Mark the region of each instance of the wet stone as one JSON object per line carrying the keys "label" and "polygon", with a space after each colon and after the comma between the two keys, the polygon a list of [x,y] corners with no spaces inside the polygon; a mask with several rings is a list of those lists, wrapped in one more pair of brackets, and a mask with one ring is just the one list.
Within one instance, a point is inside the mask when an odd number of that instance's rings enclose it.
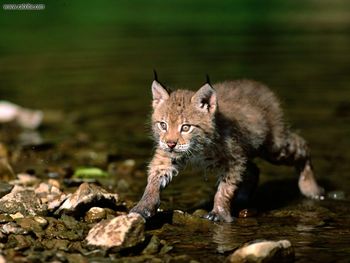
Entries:
{"label": "wet stone", "polygon": [[62,192],[59,188],[54,185],[46,183],[40,183],[40,185],[34,190],[36,195],[40,198],[41,202],[47,205],[49,211],[53,211],[60,206],[67,197],[67,195]]}
{"label": "wet stone", "polygon": [[27,234],[28,232],[28,231],[22,228],[15,223],[14,222],[10,222],[5,224],[1,226],[0,227],[0,231],[5,234],[9,235],[10,234]]}
{"label": "wet stone", "polygon": [[142,254],[152,255],[153,254],[157,254],[160,249],[161,244],[159,238],[156,236],[154,234],[150,240],[150,241],[146,247],[142,252]]}
{"label": "wet stone", "polygon": [[24,188],[20,186],[16,185],[11,192],[0,199],[0,211],[4,213],[13,214],[19,212],[23,215],[45,215],[47,212],[47,206],[42,203],[33,190]]}
{"label": "wet stone", "polygon": [[13,221],[12,217],[10,215],[6,214],[0,214],[0,223],[5,223]]}
{"label": "wet stone", "polygon": [[197,216],[192,215],[179,210],[174,210],[172,219],[172,223],[175,224],[182,225],[186,225],[190,226],[194,229],[205,229],[211,226],[211,221],[201,218]]}
{"label": "wet stone", "polygon": [[113,219],[109,220],[104,220],[96,225],[90,230],[86,239],[88,245],[101,247],[105,249],[112,248],[122,249],[132,247],[144,241],[145,235],[144,237],[145,220],[139,214],[133,213],[129,213],[131,214],[119,216]]}
{"label": "wet stone", "polygon": [[51,250],[52,249],[63,250],[67,250],[70,243],[70,241],[69,240],[55,239],[51,239],[47,240],[42,241],[43,246],[47,249]]}
{"label": "wet stone", "polygon": [[34,242],[34,241],[30,236],[16,235],[10,235],[8,239],[8,241],[6,245],[8,247],[12,247],[16,249],[16,250],[20,250],[30,248]]}
{"label": "wet stone", "polygon": [[294,250],[289,240],[272,241],[266,240],[256,240],[244,244],[240,247],[232,254],[227,258],[226,262],[234,263],[238,263],[273,262],[278,262],[285,263],[294,262]]}
{"label": "wet stone", "polygon": [[207,211],[203,209],[199,209],[195,210],[192,214],[194,216],[202,218],[209,213],[207,212],[209,211]]}
{"label": "wet stone", "polygon": [[23,214],[19,212],[14,213],[16,214],[9,214],[13,220],[15,220],[19,218],[24,218]]}
{"label": "wet stone", "polygon": [[28,217],[26,218],[21,218],[16,220],[16,222],[20,227],[29,232],[29,231],[34,232],[38,232],[42,231],[42,228],[40,224],[33,218]]}
{"label": "wet stone", "polygon": [[76,254],[67,254],[66,256],[69,263],[87,263],[89,262],[87,258],[80,254],[74,253]]}
{"label": "wet stone", "polygon": [[248,209],[244,209],[239,211],[238,217],[241,218],[255,217],[257,214],[257,210],[255,209],[250,208]]}
{"label": "wet stone", "polygon": [[164,255],[171,251],[174,248],[171,246],[169,246],[165,240],[161,240],[160,243],[162,246],[159,253],[160,255]]}
{"label": "wet stone", "polygon": [[98,207],[93,207],[89,209],[85,215],[84,220],[88,223],[95,223],[101,221],[101,220],[106,218],[107,213],[106,213],[105,209]]}
{"label": "wet stone", "polygon": [[24,186],[33,186],[39,183],[39,179],[36,177],[30,174],[24,173],[20,173],[22,174],[18,174],[17,177],[18,179],[12,182],[15,184],[21,185]]}
{"label": "wet stone", "polygon": [[9,193],[10,193],[14,186],[5,182],[0,182],[0,198],[1,198]]}
{"label": "wet stone", "polygon": [[120,205],[118,195],[107,192],[105,189],[94,184],[82,183],[76,191],[76,192],[69,196],[56,212],[56,214],[61,213],[72,214],[74,215],[78,214],[83,210],[87,210],[91,207],[96,206],[97,203],[101,206],[116,206]]}
{"label": "wet stone", "polygon": [[39,216],[35,217],[34,216],[34,220],[40,225],[40,227],[44,228],[48,225],[48,221],[44,218]]}

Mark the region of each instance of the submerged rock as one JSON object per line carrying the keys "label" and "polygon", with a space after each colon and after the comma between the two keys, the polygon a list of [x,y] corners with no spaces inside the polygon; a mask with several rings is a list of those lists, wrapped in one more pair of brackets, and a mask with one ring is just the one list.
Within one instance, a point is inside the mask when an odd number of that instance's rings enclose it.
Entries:
{"label": "submerged rock", "polygon": [[145,221],[141,215],[135,213],[131,213],[127,215],[122,215],[110,220],[105,220],[97,224],[90,230],[86,239],[88,245],[96,246],[101,247],[105,249],[114,248],[122,249],[132,247],[144,241],[145,237],[144,235]]}
{"label": "submerged rock", "polygon": [[41,202],[41,201],[35,194],[34,190],[16,185],[9,194],[3,196],[0,200],[0,212],[11,214],[21,213],[23,215],[45,215],[47,212],[47,206]]}
{"label": "submerged rock", "polygon": [[226,262],[235,263],[257,263],[278,262],[285,263],[294,262],[294,251],[290,241],[286,240],[275,241],[263,240],[256,240],[244,244],[239,248],[231,255],[227,258]]}
{"label": "submerged rock", "polygon": [[103,188],[93,184],[82,183],[76,191],[76,192],[69,196],[56,212],[57,213],[77,214],[82,210],[87,210],[91,207],[96,206],[97,203],[101,206],[116,206],[120,205],[119,200],[118,194],[113,194],[108,192]]}

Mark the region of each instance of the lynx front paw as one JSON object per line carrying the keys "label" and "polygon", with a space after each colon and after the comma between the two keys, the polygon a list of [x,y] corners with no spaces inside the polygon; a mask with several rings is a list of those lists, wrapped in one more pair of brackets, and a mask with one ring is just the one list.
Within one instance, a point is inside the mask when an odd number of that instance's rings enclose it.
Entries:
{"label": "lynx front paw", "polygon": [[147,219],[155,215],[157,209],[156,208],[152,208],[142,205],[138,204],[130,210],[130,213],[136,213],[140,214],[143,218]]}
{"label": "lynx front paw", "polygon": [[203,217],[206,219],[216,222],[226,222],[228,223],[233,222],[233,217],[228,213],[221,214],[217,212],[213,211],[212,211]]}

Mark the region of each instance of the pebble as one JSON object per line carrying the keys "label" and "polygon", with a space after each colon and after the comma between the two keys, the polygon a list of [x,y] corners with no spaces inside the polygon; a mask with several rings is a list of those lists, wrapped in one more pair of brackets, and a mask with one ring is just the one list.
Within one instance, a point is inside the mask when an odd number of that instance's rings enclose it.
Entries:
{"label": "pebble", "polygon": [[9,235],[10,234],[26,234],[29,232],[25,230],[17,225],[16,223],[12,222],[8,222],[0,227],[0,231],[5,234]]}
{"label": "pebble", "polygon": [[64,203],[59,207],[55,213],[56,214],[64,213],[69,214],[74,214],[79,213],[79,210],[83,208],[87,210],[90,207],[96,206],[96,202],[99,205],[113,205],[118,206],[120,203],[118,194],[109,193],[101,187],[94,184],[82,183],[76,191],[64,201]]}
{"label": "pebble", "polygon": [[0,214],[0,223],[5,223],[13,221],[13,219],[10,215],[6,214]]}
{"label": "pebble", "polygon": [[239,214],[238,217],[241,218],[255,217],[257,215],[257,211],[258,210],[254,209],[248,208],[250,209],[244,209],[240,211],[239,210]]}
{"label": "pebble", "polygon": [[95,223],[101,221],[101,220],[106,218],[106,213],[105,209],[104,209],[100,207],[91,207],[86,213],[84,218],[87,223]]}
{"label": "pebble", "polygon": [[101,247],[105,249],[114,248],[122,249],[136,246],[138,244],[144,241],[145,237],[144,235],[145,221],[139,214],[135,213],[129,213],[131,214],[119,216],[110,220],[104,220],[94,226],[89,232],[86,239],[88,245]]}
{"label": "pebble", "polygon": [[245,263],[256,262],[278,262],[285,263],[294,262],[294,250],[292,246],[290,241],[286,240],[273,241],[267,240],[255,240],[244,244],[240,247],[232,254],[227,258],[226,262],[235,263],[240,263],[247,262]]}

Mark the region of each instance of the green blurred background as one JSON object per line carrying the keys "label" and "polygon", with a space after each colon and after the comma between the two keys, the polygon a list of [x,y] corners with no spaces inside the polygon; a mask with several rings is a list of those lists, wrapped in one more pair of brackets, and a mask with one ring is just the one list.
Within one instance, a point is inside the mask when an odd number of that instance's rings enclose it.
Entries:
{"label": "green blurred background", "polygon": [[[152,70],[157,69],[160,81],[171,86],[196,89],[204,82],[206,72],[210,75],[213,82],[237,78],[252,78],[266,83],[281,97],[288,119],[311,143],[320,178],[332,175],[339,180],[340,185],[345,182],[350,185],[349,169],[350,127],[350,2],[343,0],[326,1],[320,0],[220,1],[197,0],[165,1],[64,1],[45,1],[46,9],[41,11],[0,11],[0,98],[31,108],[58,110],[79,115],[80,122],[78,128],[93,135],[95,139],[126,149],[131,156],[142,150],[145,156],[150,156],[152,145],[145,127],[150,103],[150,86],[153,76]],[[63,122],[61,128],[42,134],[53,140],[64,137],[65,126]],[[2,3],[22,3],[13,0]]]}

